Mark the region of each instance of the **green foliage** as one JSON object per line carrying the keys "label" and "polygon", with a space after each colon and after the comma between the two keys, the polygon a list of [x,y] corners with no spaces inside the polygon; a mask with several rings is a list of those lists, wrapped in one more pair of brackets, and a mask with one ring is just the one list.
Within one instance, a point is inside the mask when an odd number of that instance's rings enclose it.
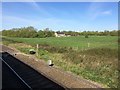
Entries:
{"label": "green foliage", "polygon": [[45,32],[41,30],[37,32],[39,33],[37,34],[38,36],[36,37],[43,38],[45,37]]}
{"label": "green foliage", "polygon": [[[117,87],[118,80],[117,82],[118,74],[118,68],[117,66],[118,62],[117,60],[118,56],[117,51],[118,53],[117,49],[100,48],[95,48],[93,49],[86,50],[84,51],[79,51],[81,52],[74,51],[66,53],[65,52],[62,58],[67,61],[65,62],[70,62],[78,66],[79,67],[74,68],[70,68],[69,70],[77,74],[77,75],[81,75],[85,78],[95,81],[105,84],[110,87],[113,88]],[[82,70],[78,69],[80,68],[84,69]]]}
{"label": "green foliage", "polygon": [[[71,31],[63,31],[65,35],[78,36],[81,34],[79,32]],[[60,32],[59,30],[58,32]]]}
{"label": "green foliage", "polygon": [[85,38],[88,38],[88,35],[85,35]]}
{"label": "green foliage", "polygon": [[43,45],[39,44],[39,48],[45,50],[49,51],[47,52],[56,53],[64,53],[69,51],[72,50],[66,47],[62,47],[52,46],[45,44]]}
{"label": "green foliage", "polygon": [[94,36],[92,35],[101,36],[118,36],[118,30],[108,31],[109,30],[105,30],[103,31],[99,31],[101,32],[95,31],[84,31],[79,34],[82,35],[87,35]]}
{"label": "green foliage", "polygon": [[[54,31],[50,30],[49,29],[49,28],[44,29],[46,30],[39,30],[39,31],[33,27],[31,26],[27,27],[19,28],[15,28],[7,30],[2,30],[2,32],[1,31],[0,34],[2,33],[2,34],[3,36],[14,37],[30,38],[34,38],[37,37],[41,38],[50,37],[55,37],[54,33],[56,33]],[[59,31],[57,32],[62,32],[67,36],[81,36],[79,35],[83,36],[82,35],[86,36],[87,39],[87,36],[86,35],[94,36],[92,35],[96,36],[94,35],[99,36],[118,36],[118,32],[120,32],[116,30],[110,31],[104,30],[106,31],[97,32],[99,31],[85,31],[81,32],[69,31]]]}
{"label": "green foliage", "polygon": [[94,49],[89,49],[86,51],[80,53],[96,56],[97,55],[106,57],[107,58],[115,57],[113,58],[118,57],[118,49],[116,48],[117,49],[105,48],[92,48]]}
{"label": "green foliage", "polygon": [[[4,37],[7,39],[12,40],[15,42],[21,42],[29,44],[35,47],[36,49],[36,44],[39,44],[39,55],[38,57],[47,61],[49,59],[53,60],[54,64],[63,68],[64,70],[69,71],[70,71],[76,74],[84,77],[84,78],[92,80],[103,84],[108,86],[109,87],[113,88],[117,87],[118,80],[117,82],[118,74],[118,69],[117,64],[118,66],[118,59],[117,61],[118,56],[117,51],[118,53],[118,37],[114,36],[91,36],[87,39],[86,40],[84,36],[79,36],[75,37],[65,37],[57,38],[53,37],[49,38],[10,38]],[[27,48],[25,49],[18,49],[24,52],[28,53],[29,50]],[[88,48],[87,44],[88,42],[90,43],[90,47]]]}
{"label": "green foliage", "polygon": [[[62,37],[58,38],[54,37],[46,38],[10,38],[10,37],[7,39],[12,39],[12,40],[21,42],[29,44],[33,46],[36,46],[36,44],[45,45],[49,45],[55,47],[65,47],[70,48],[70,47],[74,49],[74,47],[77,51],[77,49],[79,50],[83,49],[82,50],[92,48],[104,47],[102,48],[106,47],[111,48],[117,48],[118,46],[118,37],[114,36],[91,36],[87,39],[86,40],[84,36],[76,36],[74,37]],[[88,42],[90,43],[90,47],[88,48]]]}
{"label": "green foliage", "polygon": [[16,49],[20,50],[20,51],[25,53],[26,54],[30,54],[29,51],[31,48],[21,48],[19,47]]}
{"label": "green foliage", "polygon": [[8,30],[3,30],[2,33],[3,36],[14,37],[20,37],[24,38],[22,37],[27,38],[33,38],[37,37],[41,38],[48,37],[54,37],[54,32],[52,31],[46,31],[48,30],[43,31],[41,30],[37,32],[37,31],[34,27],[30,26],[29,27],[19,28],[15,28]]}
{"label": "green foliage", "polygon": [[37,37],[41,38],[50,37],[54,37],[54,32],[52,31],[45,31],[39,30],[37,34],[38,36]]}
{"label": "green foliage", "polygon": [[2,37],[2,43],[8,46],[9,44],[14,43],[22,43],[20,41],[16,41],[8,38]]}
{"label": "green foliage", "polygon": [[10,30],[3,30],[2,33],[3,36],[14,37],[22,37],[31,38],[29,37],[33,38],[37,36],[37,33],[35,28],[31,26],[28,27],[24,28],[26,27],[22,28],[14,28]]}

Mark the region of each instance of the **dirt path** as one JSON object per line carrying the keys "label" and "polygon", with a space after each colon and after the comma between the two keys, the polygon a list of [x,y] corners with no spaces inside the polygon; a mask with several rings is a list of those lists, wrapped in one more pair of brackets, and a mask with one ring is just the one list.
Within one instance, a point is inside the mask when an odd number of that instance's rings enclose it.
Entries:
{"label": "dirt path", "polygon": [[10,54],[15,56],[17,58],[23,62],[27,64],[36,70],[49,78],[54,81],[65,87],[73,89],[74,88],[99,88],[96,90],[100,90],[104,87],[101,85],[100,85],[97,83],[90,81],[87,80],[76,76],[70,73],[64,71],[53,66],[53,67],[48,66],[43,60],[39,60],[35,57],[31,55],[26,55],[10,48],[11,47],[5,47],[7,46],[0,45],[1,48],[2,46],[2,50],[0,47],[0,51],[2,51],[10,53]]}

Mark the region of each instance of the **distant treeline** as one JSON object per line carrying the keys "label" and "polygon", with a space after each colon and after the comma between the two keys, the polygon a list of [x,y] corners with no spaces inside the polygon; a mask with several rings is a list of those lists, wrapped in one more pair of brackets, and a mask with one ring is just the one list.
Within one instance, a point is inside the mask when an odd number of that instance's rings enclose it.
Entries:
{"label": "distant treeline", "polygon": [[[31,26],[27,27],[21,28],[15,28],[8,30],[3,30],[1,31],[3,36],[13,37],[17,37],[32,38],[38,38],[36,37],[40,38],[51,37],[55,37],[55,31],[51,30],[48,29],[50,28],[47,28],[43,30],[38,30]],[[120,31],[120,30],[116,30],[110,31],[107,30],[99,32],[100,31],[87,31],[79,32],[71,31],[67,31],[63,30],[62,33],[66,34],[64,35],[74,36],[87,35],[91,35],[104,36],[108,36],[106,35],[113,36],[118,36],[118,31]],[[62,31],[58,31],[56,32],[60,32]]]}

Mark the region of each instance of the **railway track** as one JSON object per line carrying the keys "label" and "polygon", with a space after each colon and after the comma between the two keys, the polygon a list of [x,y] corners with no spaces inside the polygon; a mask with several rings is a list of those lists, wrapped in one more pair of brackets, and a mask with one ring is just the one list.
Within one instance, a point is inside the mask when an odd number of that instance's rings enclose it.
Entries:
{"label": "railway track", "polygon": [[[2,70],[5,70],[2,72],[5,72],[4,74],[5,74],[6,75],[5,73],[7,73],[11,75],[7,76],[10,78],[13,78],[18,81],[15,83],[8,83],[11,85],[8,85],[10,89],[10,86],[14,85],[12,84],[16,85],[16,89],[17,87],[17,83],[19,87],[17,88],[25,88],[29,89],[40,88],[38,89],[43,88],[51,88],[57,90],[65,90],[65,88],[59,84],[54,81],[51,80],[38,72],[29,66],[25,64],[19,60],[8,53],[7,52],[4,52],[0,53],[0,59],[2,60],[3,66],[2,64],[3,68]],[[4,88],[2,89],[6,88],[6,84],[5,86],[3,82],[2,88]],[[7,70],[7,72],[6,72],[5,71]],[[11,80],[13,79],[8,79]],[[13,81],[8,81],[11,82]],[[12,77],[9,77],[10,76]]]}

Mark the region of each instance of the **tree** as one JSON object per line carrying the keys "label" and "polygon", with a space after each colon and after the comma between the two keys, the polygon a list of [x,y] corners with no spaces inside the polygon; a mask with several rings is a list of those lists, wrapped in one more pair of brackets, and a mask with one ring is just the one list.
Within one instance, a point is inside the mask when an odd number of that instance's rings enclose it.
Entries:
{"label": "tree", "polygon": [[41,38],[45,38],[45,32],[41,30],[39,30],[37,34],[39,35],[37,37]]}
{"label": "tree", "polygon": [[88,38],[88,35],[86,33],[85,38]]}

